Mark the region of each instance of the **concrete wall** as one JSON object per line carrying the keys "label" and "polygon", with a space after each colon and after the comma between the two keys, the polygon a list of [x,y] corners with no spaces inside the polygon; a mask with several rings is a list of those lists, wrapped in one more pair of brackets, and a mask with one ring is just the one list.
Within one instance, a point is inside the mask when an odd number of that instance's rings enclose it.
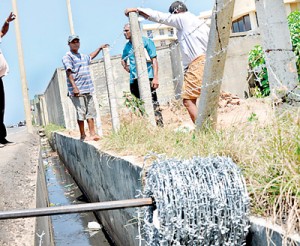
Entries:
{"label": "concrete wall", "polygon": [[249,91],[247,79],[248,79],[248,53],[253,49],[255,45],[261,44],[261,38],[259,34],[254,35],[245,37],[245,35],[237,34],[238,35],[232,34],[229,41],[227,56],[224,71],[223,82],[221,88],[224,91],[232,93],[237,95],[242,98],[249,97]]}
{"label": "concrete wall", "polygon": [[[141,188],[140,176],[141,168],[127,161],[110,155],[105,153],[91,145],[59,134],[55,134],[55,143],[58,154],[69,170],[76,182],[91,202],[110,201],[135,198]],[[138,241],[136,237],[138,234],[137,226],[132,219],[137,217],[136,209],[121,209],[119,210],[114,210],[98,212],[97,215],[103,225],[118,246],[128,245],[133,246],[138,245]]]}
{"label": "concrete wall", "polygon": [[252,11],[255,11],[255,0],[236,0],[235,2],[233,16],[233,20],[235,20],[247,14]]}
{"label": "concrete wall", "polygon": [[[159,80],[160,84],[157,90],[158,99],[162,104],[166,104],[168,101],[174,97],[173,77],[172,70],[172,66],[169,48],[163,47],[165,48],[157,48],[157,56],[159,67]],[[106,79],[105,74],[104,65],[102,60],[99,60],[91,65],[91,72],[93,80],[95,84],[96,90],[96,94],[98,101],[100,105],[100,109],[101,115],[106,115],[109,111],[109,106],[108,101]],[[111,57],[113,75],[115,82],[116,90],[116,94],[119,107],[123,107],[124,100],[123,97],[123,92],[125,91],[130,92],[129,83],[129,74],[123,68],[121,64],[121,55]]]}
{"label": "concrete wall", "polygon": [[266,221],[265,219],[261,218],[251,217],[250,219],[251,223],[251,227],[247,238],[247,245],[256,246],[264,246],[268,245],[281,246],[281,245],[288,246],[300,246],[300,235],[298,234],[293,235],[290,237],[284,237],[282,236],[284,232],[280,226],[272,224]]}
{"label": "concrete wall", "polygon": [[47,125],[49,121],[48,118],[48,114],[46,106],[45,97],[44,95],[36,95],[32,101],[31,102],[31,108],[33,109],[32,114],[34,122],[34,124],[39,125]]}
{"label": "concrete wall", "polygon": [[45,96],[45,100],[47,104],[47,107],[49,122],[58,125],[62,126],[66,126],[65,121],[62,103],[62,99],[61,96],[62,96],[60,87],[59,78],[57,70],[56,70],[44,94]]}

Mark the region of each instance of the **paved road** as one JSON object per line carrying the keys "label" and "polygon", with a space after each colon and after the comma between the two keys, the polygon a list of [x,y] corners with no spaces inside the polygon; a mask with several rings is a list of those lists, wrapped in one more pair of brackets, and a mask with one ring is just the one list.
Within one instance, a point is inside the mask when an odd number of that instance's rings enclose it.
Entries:
{"label": "paved road", "polygon": [[[15,144],[11,146],[6,146],[0,149],[0,211],[22,209],[35,208],[36,204],[36,187],[37,171],[39,152],[39,139],[38,135],[28,134],[26,127],[20,127],[16,128],[8,128],[8,135],[7,139],[14,142]],[[9,245],[10,246],[30,246],[34,245],[34,240],[35,218],[27,218],[29,219],[6,220],[0,221],[0,245],[3,246]]]}

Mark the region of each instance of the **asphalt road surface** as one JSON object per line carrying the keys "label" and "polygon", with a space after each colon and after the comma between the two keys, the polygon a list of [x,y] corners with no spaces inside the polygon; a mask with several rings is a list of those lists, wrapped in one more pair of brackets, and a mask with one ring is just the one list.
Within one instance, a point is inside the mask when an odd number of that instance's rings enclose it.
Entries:
{"label": "asphalt road surface", "polygon": [[[15,128],[7,128],[8,133],[7,140],[14,142],[14,144],[0,148],[0,211],[5,211],[22,209],[35,208],[36,206],[36,188],[37,170],[39,154],[39,138],[37,134],[28,134],[26,127],[17,127]],[[0,221],[0,246],[30,246],[34,245],[35,218],[28,218],[26,219],[4,220]]]}

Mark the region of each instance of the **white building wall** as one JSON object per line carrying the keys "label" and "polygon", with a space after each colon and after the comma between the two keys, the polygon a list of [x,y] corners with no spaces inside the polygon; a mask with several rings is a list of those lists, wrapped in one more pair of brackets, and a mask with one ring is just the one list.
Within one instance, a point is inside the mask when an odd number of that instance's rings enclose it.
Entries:
{"label": "white building wall", "polygon": [[255,11],[255,1],[253,0],[236,0],[235,3],[233,15],[233,20],[235,20],[243,16],[248,14],[249,12],[254,11]]}
{"label": "white building wall", "polygon": [[[147,24],[143,25],[142,30],[142,32],[143,36],[148,37],[147,31],[152,31],[153,38],[152,39],[154,42],[156,47],[165,46],[161,44],[163,43],[168,46],[169,44],[177,39],[176,34],[176,29],[172,27],[170,27],[166,25],[154,23],[155,24]],[[171,37],[169,34],[169,29],[171,29],[173,30],[173,34]],[[163,30],[164,34],[162,34],[161,35],[160,30]]]}

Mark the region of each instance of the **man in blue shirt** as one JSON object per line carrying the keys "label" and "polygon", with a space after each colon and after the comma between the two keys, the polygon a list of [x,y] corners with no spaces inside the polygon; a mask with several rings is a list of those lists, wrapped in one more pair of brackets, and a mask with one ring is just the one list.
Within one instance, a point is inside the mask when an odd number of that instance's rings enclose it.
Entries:
{"label": "man in blue shirt", "polygon": [[[3,83],[2,78],[4,76],[8,73],[8,66],[4,57],[3,56],[1,50],[0,52],[1,57],[0,66],[0,148],[4,147],[4,146],[12,144],[12,142],[11,142],[6,139],[7,133],[6,128],[4,124],[4,120],[5,102],[5,95]],[[11,12],[10,14],[3,25],[3,26],[0,32],[0,43],[1,41],[3,36],[8,32],[9,28],[9,23],[15,19],[17,17]]]}
{"label": "man in blue shirt", "polygon": [[[67,79],[68,92],[71,99],[76,109],[77,115],[77,121],[79,126],[80,134],[80,138],[82,141],[87,140],[92,140],[97,141],[101,138],[96,134],[95,129],[94,118],[96,118],[96,111],[93,99],[94,86],[91,77],[89,67],[91,60],[95,58],[103,48],[109,45],[102,45],[89,55],[86,55],[78,52],[80,45],[80,40],[78,35],[71,35],[68,39],[68,44],[70,48],[70,51],[66,53],[62,60],[64,67],[66,71]],[[84,126],[84,120],[87,120],[90,136],[88,137],[86,136]]]}
{"label": "man in blue shirt", "polygon": [[[158,64],[157,59],[156,48],[152,40],[143,36],[143,41],[147,63],[148,75],[151,86],[151,90],[152,100],[157,125],[163,127],[163,120],[161,112],[157,98],[156,90],[159,86],[158,77]],[[140,96],[138,84],[138,78],[136,69],[136,65],[134,53],[133,46],[131,39],[130,25],[126,24],[123,30],[125,38],[128,40],[124,48],[121,62],[123,67],[126,71],[130,73],[130,90],[132,94],[136,97],[140,99]],[[128,62],[129,60],[129,66]]]}

